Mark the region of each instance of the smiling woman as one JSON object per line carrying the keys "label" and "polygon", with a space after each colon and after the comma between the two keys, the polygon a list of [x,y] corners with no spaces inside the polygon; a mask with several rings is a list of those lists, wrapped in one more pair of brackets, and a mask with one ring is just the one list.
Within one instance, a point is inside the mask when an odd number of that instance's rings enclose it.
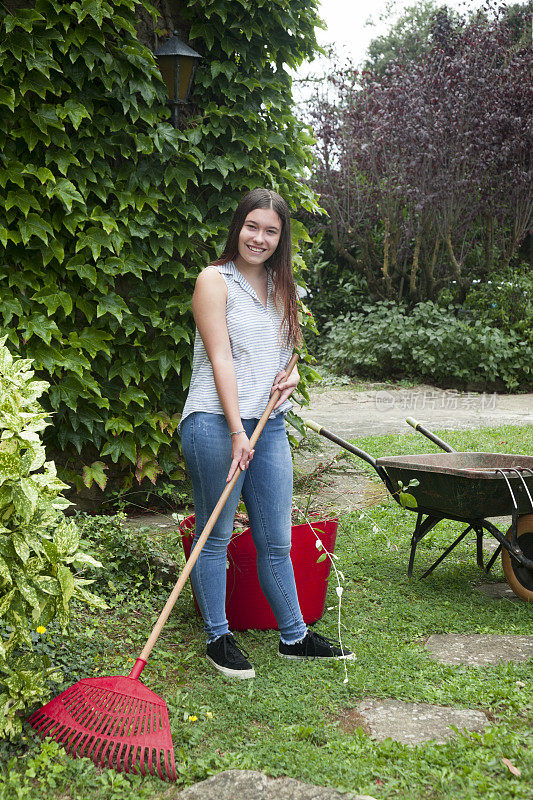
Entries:
{"label": "smiling woman", "polygon": [[[254,678],[255,671],[230,634],[225,611],[227,549],[241,492],[246,506],[257,553],[258,575],[261,587],[276,617],[281,637],[278,654],[290,658],[320,657],[333,658],[344,656],[343,650],[313,632],[308,632],[300,610],[290,555],[291,541],[292,462],[283,415],[292,407],[289,398],[300,380],[296,368],[287,378],[285,368],[300,337],[295,286],[292,270],[289,208],[281,196],[267,189],[255,189],[244,196],[233,216],[223,254],[199,275],[193,297],[193,312],[197,327],[191,384],[180,427],[184,455],[193,485],[197,542],[227,482],[231,480],[239,467],[242,471],[190,575],[208,636],[207,657],[214,667],[227,677]],[[253,450],[249,439],[272,393],[279,389],[281,394]]]}

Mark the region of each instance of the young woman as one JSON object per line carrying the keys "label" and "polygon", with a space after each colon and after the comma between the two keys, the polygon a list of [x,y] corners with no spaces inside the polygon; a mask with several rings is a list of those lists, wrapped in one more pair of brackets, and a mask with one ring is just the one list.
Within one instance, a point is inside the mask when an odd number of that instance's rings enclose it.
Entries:
{"label": "young woman", "polygon": [[[222,256],[199,274],[193,296],[193,311],[197,329],[194,349],[192,378],[180,425],[184,456],[193,486],[197,538],[201,533],[226,484],[240,466],[242,472],[190,575],[208,636],[207,657],[213,666],[228,677],[254,678],[254,669],[230,632],[225,613],[226,573],[226,550],[232,534],[234,517],[241,493],[246,507],[256,548],[259,582],[276,618],[280,633],[279,655],[294,659],[310,657],[339,658],[349,654],[315,632],[307,630],[299,607],[290,554],[291,538],[292,462],[283,415],[292,407],[289,398],[300,380],[296,367],[287,379],[284,370],[300,337],[297,315],[297,296],[292,270],[289,207],[277,192],[258,188],[245,195],[236,209]],[[249,439],[274,390],[282,393],[253,451]]]}

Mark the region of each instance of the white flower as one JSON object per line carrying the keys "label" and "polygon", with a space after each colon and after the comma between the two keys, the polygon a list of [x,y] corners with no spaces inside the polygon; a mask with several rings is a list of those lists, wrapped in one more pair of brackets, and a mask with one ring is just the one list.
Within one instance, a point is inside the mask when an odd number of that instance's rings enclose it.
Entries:
{"label": "white flower", "polygon": [[343,591],[343,587],[339,586],[336,587],[336,592],[339,598],[342,596]]}
{"label": "white flower", "polygon": [[315,543],[315,547],[319,550],[323,549],[323,547],[322,543],[318,538]]}

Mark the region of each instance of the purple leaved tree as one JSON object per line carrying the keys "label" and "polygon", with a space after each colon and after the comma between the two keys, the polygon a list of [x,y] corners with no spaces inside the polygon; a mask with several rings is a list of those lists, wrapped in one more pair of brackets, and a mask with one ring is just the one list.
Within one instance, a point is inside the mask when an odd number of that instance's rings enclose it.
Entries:
{"label": "purple leaved tree", "polygon": [[524,33],[529,25],[525,7],[499,7],[452,24],[444,9],[435,16],[428,48],[417,60],[403,61],[398,57],[380,78],[348,68],[338,68],[329,78],[329,95],[316,96],[309,106],[316,139],[317,169],[311,181],[329,214],[332,243],[337,254],[365,278],[372,298],[432,299],[445,284],[455,280],[461,298],[474,280],[508,267],[531,225],[533,202],[531,135],[533,128],[533,54]]}

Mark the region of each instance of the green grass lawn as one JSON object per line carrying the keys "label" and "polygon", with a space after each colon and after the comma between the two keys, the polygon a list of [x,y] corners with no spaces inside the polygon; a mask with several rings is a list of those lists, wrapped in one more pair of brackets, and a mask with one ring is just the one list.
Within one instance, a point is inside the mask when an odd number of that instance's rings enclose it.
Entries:
{"label": "green grass lawn", "polygon": [[[470,798],[531,800],[533,777],[533,682],[532,661],[488,667],[445,666],[429,658],[423,643],[432,633],[533,634],[533,608],[525,603],[491,599],[475,590],[476,584],[503,580],[499,559],[489,577],[476,567],[474,537],[467,537],[425,581],[407,580],[406,569],[415,516],[389,499],[374,508],[341,516],[337,545],[338,567],[345,574],[341,630],[345,644],[356,651],[357,660],[347,664],[349,682],[345,684],[343,664],[295,663],[277,658],[278,633],[250,631],[239,636],[258,673],[255,681],[229,682],[214,672],[204,659],[205,641],[188,589],[182,594],[142,677],[168,704],[180,785],[168,787],[155,778],[126,777],[109,770],[98,771],[88,759],[72,761],[53,743],[40,744],[28,728],[26,742],[16,748],[3,745],[2,760],[9,765],[0,785],[0,798],[49,798],[53,800],[113,798],[174,798],[182,787],[225,769],[253,769],[381,798],[444,800]],[[149,584],[132,563],[129,573],[99,576],[99,586],[113,601],[107,613],[78,612],[69,640],[50,627],[46,635],[50,647],[58,646],[65,673],[65,687],[88,675],[127,674],[168,594],[169,588]],[[349,720],[350,712],[363,697],[390,698],[477,709],[488,713],[491,724],[483,734],[459,732],[448,744],[402,745],[389,740],[377,744]],[[503,427],[463,432],[439,432],[456,449],[533,453],[532,428]],[[369,437],[356,443],[375,456],[437,450],[420,435]],[[415,575],[427,568],[460,528],[459,523],[444,522],[418,545]],[[334,638],[337,632],[336,595],[331,581],[324,617],[315,628]],[[175,555],[177,537],[168,534],[163,546]],[[509,759],[521,772],[520,778],[510,773],[502,758]],[[131,536],[125,538],[124,549],[131,545]]]}

